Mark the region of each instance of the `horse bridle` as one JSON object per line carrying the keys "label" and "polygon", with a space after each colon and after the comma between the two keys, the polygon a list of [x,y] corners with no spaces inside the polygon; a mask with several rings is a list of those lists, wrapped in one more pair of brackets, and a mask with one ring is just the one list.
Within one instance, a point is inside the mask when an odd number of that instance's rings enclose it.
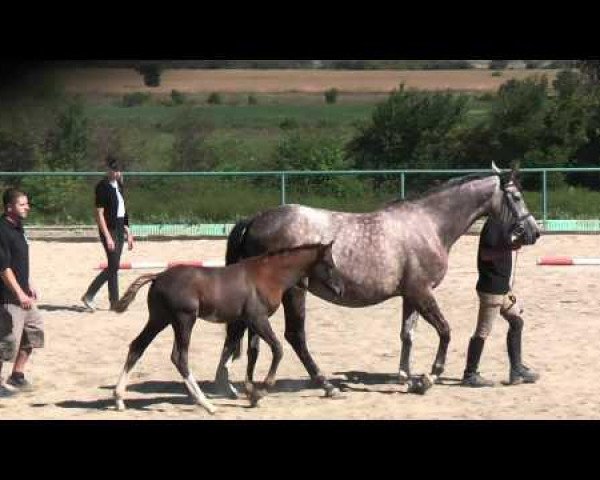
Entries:
{"label": "horse bridle", "polygon": [[[513,193],[506,188],[512,184],[514,187],[514,182],[511,180],[505,184],[501,184],[501,188],[504,194],[503,196],[506,202],[505,203],[508,207],[512,216],[513,221],[513,225],[524,225],[524,221],[528,218],[533,216],[533,214],[529,212],[523,215],[519,215],[516,203],[513,197]],[[501,211],[501,217],[503,216]]]}

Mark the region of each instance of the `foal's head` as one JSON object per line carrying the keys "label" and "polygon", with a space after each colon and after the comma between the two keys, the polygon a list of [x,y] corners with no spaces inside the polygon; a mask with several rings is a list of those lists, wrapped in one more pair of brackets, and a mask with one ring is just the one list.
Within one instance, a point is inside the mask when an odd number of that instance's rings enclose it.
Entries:
{"label": "foal's head", "polygon": [[498,193],[498,199],[492,212],[492,215],[500,219],[509,233],[513,243],[518,242],[524,245],[534,245],[540,236],[540,230],[534,217],[529,211],[524,199],[521,189],[517,179],[517,171],[515,167],[509,172],[503,172],[492,162],[492,167],[495,173],[499,176],[500,186],[500,190]]}

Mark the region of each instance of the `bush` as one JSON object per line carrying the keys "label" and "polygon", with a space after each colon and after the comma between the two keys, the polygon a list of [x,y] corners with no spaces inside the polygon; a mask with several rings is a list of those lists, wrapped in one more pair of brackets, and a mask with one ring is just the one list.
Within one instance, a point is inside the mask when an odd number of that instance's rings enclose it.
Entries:
{"label": "bush", "polygon": [[212,92],[208,97],[207,99],[207,103],[213,105],[218,105],[222,104],[222,97],[220,93],[216,92]]}
{"label": "bush", "polygon": [[256,105],[258,104],[258,100],[256,96],[252,94],[250,95],[248,95],[248,100],[247,98],[248,104],[249,105]]}
{"label": "bush", "polygon": [[336,88],[332,88],[324,92],[324,94],[326,103],[329,104],[335,104],[337,101],[338,93],[339,93],[337,89]]}
{"label": "bush", "polygon": [[279,127],[283,130],[290,130],[298,128],[299,126],[298,120],[294,118],[286,117],[280,122]]}
{"label": "bush", "polygon": [[161,67],[156,64],[141,64],[135,69],[144,77],[144,84],[149,87],[157,87],[160,85]]}
{"label": "bush", "polygon": [[123,97],[123,103],[122,101],[124,107],[132,107],[142,105],[146,103],[150,98],[150,94],[143,92],[132,92],[134,93],[125,94]]}
{"label": "bush", "polygon": [[173,89],[170,94],[171,98],[171,103],[174,105],[181,105],[185,103],[186,101],[186,96],[181,92],[177,90]]}

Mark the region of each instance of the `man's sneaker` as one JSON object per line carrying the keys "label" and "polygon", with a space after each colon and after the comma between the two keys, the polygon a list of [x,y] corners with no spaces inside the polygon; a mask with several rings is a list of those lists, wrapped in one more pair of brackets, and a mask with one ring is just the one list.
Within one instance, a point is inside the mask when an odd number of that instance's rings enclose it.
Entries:
{"label": "man's sneaker", "polygon": [[479,388],[484,387],[494,387],[494,382],[490,380],[484,378],[477,372],[469,374],[465,374],[462,380],[461,384],[462,386]]}
{"label": "man's sneaker", "polygon": [[11,386],[19,390],[19,391],[28,392],[33,390],[33,386],[30,382],[26,380],[24,374],[13,374],[7,379],[6,383]]}
{"label": "man's sneaker", "polygon": [[81,298],[81,300],[86,307],[91,311],[95,311],[97,308],[97,307],[92,298],[90,298],[85,295]]}
{"label": "man's sneaker", "polygon": [[7,388],[5,385],[0,384],[0,398],[9,398],[15,396],[18,392],[15,391]]}
{"label": "man's sneaker", "polygon": [[524,383],[529,384],[534,383],[540,378],[539,374],[524,365],[519,366],[519,367],[511,369],[510,374],[509,385],[516,385]]}

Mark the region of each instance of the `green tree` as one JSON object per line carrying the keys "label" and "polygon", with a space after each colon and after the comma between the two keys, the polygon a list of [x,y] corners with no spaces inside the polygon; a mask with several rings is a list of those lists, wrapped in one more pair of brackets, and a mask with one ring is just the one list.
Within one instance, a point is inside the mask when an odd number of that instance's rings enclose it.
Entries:
{"label": "green tree", "polygon": [[[48,132],[45,143],[39,167],[41,171],[77,171],[86,160],[88,145],[88,122],[81,103],[77,100],[68,104],[58,115],[55,127]],[[36,209],[48,216],[53,216],[56,222],[70,222],[71,218],[69,213],[71,205],[77,202],[77,194],[81,185],[75,178],[54,176],[49,177],[34,178],[28,177],[23,181],[24,187],[35,200]]]}
{"label": "green tree", "polygon": [[403,84],[399,90],[394,91],[387,100],[376,107],[369,123],[359,127],[359,132],[348,145],[348,154],[358,168],[369,169],[381,169],[416,168],[427,165],[435,164],[439,165],[440,156],[464,121],[468,106],[468,100],[466,96],[447,93],[427,93],[405,90]]}
{"label": "green tree", "polygon": [[207,145],[207,140],[214,129],[214,125],[205,119],[197,118],[191,108],[186,108],[177,116],[172,126],[175,138],[173,148],[173,156],[171,164],[171,169],[177,171],[210,171],[215,167],[216,161]]}
{"label": "green tree", "polygon": [[[345,156],[345,141],[337,135],[332,135],[316,129],[294,129],[287,132],[276,148],[274,165],[277,170],[307,170],[318,171],[347,170],[353,167],[352,161]],[[293,179],[293,185],[304,192],[309,190],[315,192],[324,192],[337,195],[353,195],[358,194],[359,184],[350,178],[325,176],[323,177],[305,177]]]}

